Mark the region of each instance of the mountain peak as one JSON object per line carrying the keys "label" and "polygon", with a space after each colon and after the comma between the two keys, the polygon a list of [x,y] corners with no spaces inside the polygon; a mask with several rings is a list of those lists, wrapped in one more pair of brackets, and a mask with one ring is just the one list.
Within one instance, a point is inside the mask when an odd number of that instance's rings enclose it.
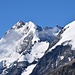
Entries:
{"label": "mountain peak", "polygon": [[24,24],[29,26],[29,28],[35,27],[34,28],[37,26],[31,21],[27,22]]}
{"label": "mountain peak", "polygon": [[19,25],[24,25],[26,24],[22,21],[20,20],[16,23]]}
{"label": "mountain peak", "polygon": [[20,28],[24,25],[26,24],[22,21],[20,20],[11,28],[14,29],[19,29]]}
{"label": "mountain peak", "polygon": [[30,24],[35,24],[31,21],[27,22]]}

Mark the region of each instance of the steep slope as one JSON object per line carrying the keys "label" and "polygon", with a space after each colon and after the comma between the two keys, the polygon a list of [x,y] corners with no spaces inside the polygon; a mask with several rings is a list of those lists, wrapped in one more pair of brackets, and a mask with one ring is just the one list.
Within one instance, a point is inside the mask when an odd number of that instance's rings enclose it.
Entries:
{"label": "steep slope", "polygon": [[22,75],[20,74],[25,75],[23,74],[29,75],[32,71],[36,65],[38,61],[45,53],[48,49],[49,47],[49,43],[51,43],[56,37],[57,39],[57,35],[60,31],[62,29],[58,27],[52,28],[46,28],[42,29],[42,28],[36,25],[30,21],[31,22],[24,23],[21,21],[17,22],[12,28],[11,26],[11,29],[7,31],[3,38],[0,39],[0,74],[5,75]]}
{"label": "steep slope", "polygon": [[[75,59],[75,38],[74,40],[75,36],[74,32],[75,28],[75,21],[65,26],[61,31],[58,36],[59,36],[60,40],[51,48],[47,51],[45,55],[41,58],[36,66],[33,71],[30,75],[46,75],[48,73],[51,75],[51,74],[54,70],[55,69],[61,66],[62,65],[64,65],[69,62]],[[69,73],[65,74],[68,75],[68,74]]]}
{"label": "steep slope", "polygon": [[72,45],[72,50],[75,49],[75,38],[74,40],[75,36],[74,32],[75,28],[75,21],[72,22],[64,27],[62,30],[63,33],[61,35],[61,39],[55,46],[50,49],[50,50],[58,45],[64,44],[62,45],[68,45],[66,44]]}

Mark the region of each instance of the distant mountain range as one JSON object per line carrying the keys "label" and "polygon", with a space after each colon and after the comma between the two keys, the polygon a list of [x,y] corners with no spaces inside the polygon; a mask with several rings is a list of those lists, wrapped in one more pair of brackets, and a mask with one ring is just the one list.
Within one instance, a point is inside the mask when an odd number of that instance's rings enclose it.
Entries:
{"label": "distant mountain range", "polygon": [[69,24],[64,27],[57,26],[55,27],[47,27],[43,28],[37,25],[30,21],[25,23],[20,20],[15,25],[10,28],[0,40],[0,75],[75,75],[75,32],[74,34],[75,28],[75,21]]}

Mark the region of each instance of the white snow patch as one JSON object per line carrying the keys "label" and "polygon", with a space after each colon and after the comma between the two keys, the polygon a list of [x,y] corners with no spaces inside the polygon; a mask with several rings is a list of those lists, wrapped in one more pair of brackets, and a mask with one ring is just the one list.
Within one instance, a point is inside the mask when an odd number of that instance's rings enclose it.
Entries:
{"label": "white snow patch", "polygon": [[36,65],[35,63],[35,65],[31,65],[27,67],[23,73],[20,75],[30,75],[28,74],[32,73],[33,70]]}
{"label": "white snow patch", "polygon": [[39,42],[35,44],[32,48],[32,50],[31,55],[35,57],[33,58],[41,58],[44,54],[47,49],[48,49],[49,45],[49,43],[47,42],[40,42],[39,44]]}
{"label": "white snow patch", "polygon": [[56,68],[58,65],[58,61],[56,61]]}
{"label": "white snow patch", "polygon": [[63,60],[64,58],[64,56],[60,56],[60,59]]}
{"label": "white snow patch", "polygon": [[51,64],[51,67],[53,67],[53,64]]}
{"label": "white snow patch", "polygon": [[71,61],[71,58],[69,56],[68,60]]}

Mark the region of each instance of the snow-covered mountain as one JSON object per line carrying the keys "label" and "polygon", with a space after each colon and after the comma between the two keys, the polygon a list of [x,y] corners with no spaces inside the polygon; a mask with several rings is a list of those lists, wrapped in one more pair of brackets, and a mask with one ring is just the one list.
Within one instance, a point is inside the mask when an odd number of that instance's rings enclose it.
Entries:
{"label": "snow-covered mountain", "polygon": [[[32,22],[30,21],[26,23],[25,23],[20,20],[19,22],[18,22],[7,31],[3,37],[3,38],[0,39],[0,74],[3,75],[29,75],[35,67],[40,59],[43,57],[50,47],[50,45],[54,40],[58,38],[58,34],[60,33],[61,29],[61,27],[57,26],[53,28],[49,27],[41,28],[40,26],[36,25]],[[57,41],[53,44],[54,46]]]}
{"label": "snow-covered mountain", "polygon": [[[30,75],[75,75],[75,71],[74,73],[75,69],[75,32],[74,34],[75,28],[75,21],[73,21],[73,22],[67,25],[62,29],[58,35],[59,39],[59,41],[49,49],[48,50],[46,53],[40,60],[36,66],[33,71]],[[71,64],[67,64],[70,63],[71,62]]]}
{"label": "snow-covered mountain", "polygon": [[[52,27],[48,27],[42,28],[39,26],[30,21],[25,23],[20,20],[6,32],[4,36],[0,39],[0,75],[57,75],[66,75],[71,74],[75,75],[75,71],[74,73],[75,67],[75,36],[74,32],[75,28],[75,21],[72,22],[67,25],[62,29],[61,27],[57,26],[53,28]],[[65,71],[65,72],[63,71],[64,69]],[[62,73],[59,73],[60,72]]]}

